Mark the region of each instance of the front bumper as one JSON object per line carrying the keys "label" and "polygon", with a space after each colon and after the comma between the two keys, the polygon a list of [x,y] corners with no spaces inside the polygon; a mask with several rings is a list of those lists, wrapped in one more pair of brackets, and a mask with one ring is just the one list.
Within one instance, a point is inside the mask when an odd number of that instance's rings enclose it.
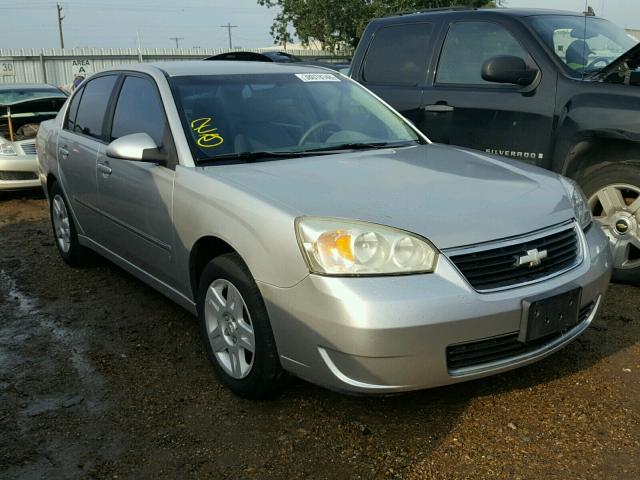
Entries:
{"label": "front bumper", "polygon": [[18,155],[14,156],[0,156],[0,191],[16,190],[34,188],[40,188],[41,184],[38,173],[38,164],[36,155]]}
{"label": "front bumper", "polygon": [[[545,357],[569,343],[587,328],[603,304],[603,297],[610,279],[611,263],[607,240],[599,228],[594,225],[585,234],[586,249],[583,262],[576,268],[553,278],[531,285],[490,293],[477,293],[447,258],[443,255],[434,274],[412,276],[345,278],[310,275],[294,287],[280,288],[264,283],[259,283],[269,314],[282,366],[294,375],[335,390],[356,393],[390,393],[438,386],[486,376],[528,364]],[[447,347],[520,332],[523,300],[546,294],[550,295],[568,288],[582,287],[581,307],[592,304],[593,308],[580,323],[564,334],[524,353],[470,368],[452,369],[447,365]]]}

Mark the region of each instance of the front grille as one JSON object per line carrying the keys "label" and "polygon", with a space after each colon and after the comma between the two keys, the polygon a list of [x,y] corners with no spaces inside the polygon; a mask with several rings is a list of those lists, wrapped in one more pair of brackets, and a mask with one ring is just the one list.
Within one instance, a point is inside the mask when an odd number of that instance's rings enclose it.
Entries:
{"label": "front grille", "polygon": [[13,171],[0,171],[0,181],[18,181],[35,180],[38,178],[37,174],[33,172]]}
{"label": "front grille", "polygon": [[[506,246],[478,251],[472,253],[455,255],[449,257],[474,288],[478,290],[489,290],[517,285],[541,279],[550,275],[564,271],[574,266],[577,262],[579,255],[579,247],[578,238],[575,228],[570,228],[544,237]],[[543,259],[540,265],[531,267],[527,264],[516,267],[517,260],[529,251],[534,249],[547,251],[547,257]]]}
{"label": "front grille", "polygon": [[22,150],[25,155],[36,155],[36,147],[35,143],[21,143],[20,146]]}
{"label": "front grille", "polygon": [[[519,332],[515,332],[504,336],[487,339],[469,343],[456,345],[447,347],[446,353],[447,357],[447,363],[449,370],[453,370],[485,364],[506,359],[531,352],[560,337],[565,332],[561,332],[550,336],[526,343],[518,341]],[[592,302],[581,308],[578,319],[578,323],[581,323],[587,319],[592,312],[594,307],[594,302]]]}

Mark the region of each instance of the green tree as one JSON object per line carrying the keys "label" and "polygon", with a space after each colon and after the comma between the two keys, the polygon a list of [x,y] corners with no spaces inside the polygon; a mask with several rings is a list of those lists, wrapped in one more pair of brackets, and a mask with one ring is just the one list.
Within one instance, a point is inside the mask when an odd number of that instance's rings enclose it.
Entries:
{"label": "green tree", "polygon": [[366,26],[371,19],[396,13],[431,8],[471,5],[477,7],[492,5],[496,2],[488,0],[325,0],[257,0],[258,4],[271,8],[275,7],[279,10],[270,31],[276,43],[288,43],[293,41],[291,30],[295,31],[295,34],[305,46],[317,40],[324,49],[335,50],[356,46]]}

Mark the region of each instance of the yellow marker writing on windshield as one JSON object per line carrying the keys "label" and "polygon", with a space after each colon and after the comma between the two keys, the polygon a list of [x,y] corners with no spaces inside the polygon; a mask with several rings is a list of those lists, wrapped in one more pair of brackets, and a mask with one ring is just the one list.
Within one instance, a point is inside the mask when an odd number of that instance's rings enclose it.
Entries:
{"label": "yellow marker writing on windshield", "polygon": [[217,132],[218,128],[209,128],[212,120],[210,117],[197,118],[191,122],[191,128],[198,136],[197,141],[197,145],[202,148],[213,148],[219,146],[224,142],[224,138]]}

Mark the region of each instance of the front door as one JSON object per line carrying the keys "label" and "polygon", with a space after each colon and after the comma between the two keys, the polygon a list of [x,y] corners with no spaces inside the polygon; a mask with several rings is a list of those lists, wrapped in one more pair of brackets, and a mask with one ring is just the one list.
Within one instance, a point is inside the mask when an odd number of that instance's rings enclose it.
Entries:
{"label": "front door", "polygon": [[542,166],[548,165],[551,155],[556,83],[555,74],[545,73],[536,88],[531,91],[524,91],[520,86],[491,83],[482,79],[481,70],[483,63],[494,56],[509,55],[522,58],[532,68],[540,69],[531,56],[505,25],[487,21],[457,21],[449,26],[432,83],[423,92],[423,117],[421,122],[427,135],[435,142],[457,145],[518,159]]}
{"label": "front door", "polygon": [[[172,255],[173,247],[172,198],[174,169],[157,164],[109,158],[105,150],[99,155],[97,169],[98,198],[102,219],[100,243],[121,257],[167,284],[172,285]],[[114,109],[109,141],[134,133],[148,133],[161,148],[172,150],[167,120],[157,88],[153,80],[144,76],[128,75],[124,79]]]}

